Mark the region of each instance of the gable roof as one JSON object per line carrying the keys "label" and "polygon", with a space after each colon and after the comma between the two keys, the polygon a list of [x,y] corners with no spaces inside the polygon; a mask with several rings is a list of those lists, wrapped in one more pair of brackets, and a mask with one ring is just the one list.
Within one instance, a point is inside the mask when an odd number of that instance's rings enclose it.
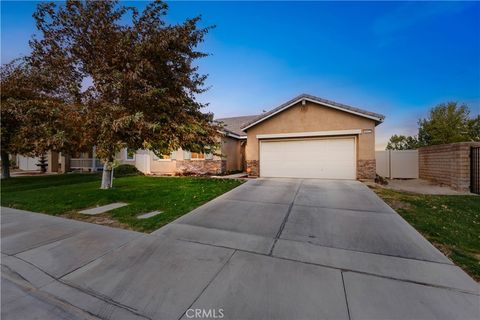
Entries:
{"label": "gable roof", "polygon": [[241,130],[242,126],[243,126],[255,119],[260,115],[251,115],[249,116],[245,116],[233,117],[216,119],[215,121],[218,122],[223,123],[224,127],[223,129],[228,132],[232,133],[239,136],[246,136],[246,133]]}
{"label": "gable roof", "polygon": [[260,115],[246,123],[241,127],[241,130],[245,130],[263,121],[280,112],[285,110],[303,100],[304,100],[319,104],[336,109],[374,120],[375,120],[377,125],[384,121],[384,116],[380,114],[371,112],[358,108],[350,106],[329,100],[328,100],[311,95],[307,94],[302,94],[271,110]]}

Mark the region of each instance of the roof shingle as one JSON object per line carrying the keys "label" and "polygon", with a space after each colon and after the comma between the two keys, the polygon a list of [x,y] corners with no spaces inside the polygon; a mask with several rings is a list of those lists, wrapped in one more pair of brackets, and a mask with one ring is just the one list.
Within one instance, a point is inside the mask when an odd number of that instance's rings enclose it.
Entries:
{"label": "roof shingle", "polygon": [[220,122],[224,124],[224,129],[230,132],[240,136],[246,136],[246,133],[241,130],[241,128],[252,120],[258,117],[260,115],[251,115],[249,116],[245,116],[233,117],[216,119],[215,121]]}

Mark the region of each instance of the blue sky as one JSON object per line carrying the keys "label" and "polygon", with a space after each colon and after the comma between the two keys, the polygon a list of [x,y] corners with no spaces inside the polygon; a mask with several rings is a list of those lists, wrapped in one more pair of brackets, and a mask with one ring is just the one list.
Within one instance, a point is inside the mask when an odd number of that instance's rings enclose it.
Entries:
{"label": "blue sky", "polygon": [[[212,88],[200,97],[201,101],[210,103],[208,109],[220,117],[255,114],[274,107],[301,93],[307,93],[385,114],[387,120],[377,128],[377,149],[383,148],[391,133],[416,134],[416,119],[426,116],[428,109],[441,102],[456,101],[468,103],[474,114],[480,114],[480,3],[476,2],[239,2],[169,2],[170,8],[167,20],[174,23],[202,13],[202,25],[217,25],[208,35],[202,49],[212,55],[200,61],[200,71],[209,74],[207,85]],[[3,64],[16,56],[29,53],[28,40],[36,30],[31,15],[35,8],[35,2],[9,2],[1,1],[1,60]],[[146,2],[129,2],[138,7],[144,7]]]}

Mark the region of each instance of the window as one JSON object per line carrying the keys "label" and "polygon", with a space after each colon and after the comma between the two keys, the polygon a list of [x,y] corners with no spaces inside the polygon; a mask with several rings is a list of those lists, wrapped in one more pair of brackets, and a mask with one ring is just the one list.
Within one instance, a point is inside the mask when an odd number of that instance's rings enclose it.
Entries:
{"label": "window", "polygon": [[168,155],[164,155],[158,156],[154,154],[153,155],[153,159],[157,161],[166,160],[175,160],[176,158],[176,151],[173,151],[172,153]]}
{"label": "window", "polygon": [[126,160],[135,160],[135,155],[136,151],[132,149],[127,148],[126,151]]}
{"label": "window", "polygon": [[191,152],[191,159],[194,160],[201,160],[205,159],[205,155],[206,154],[202,153]]}
{"label": "window", "polygon": [[184,160],[212,160],[213,158],[213,154],[209,153],[206,153],[192,152],[184,150],[183,153]]}

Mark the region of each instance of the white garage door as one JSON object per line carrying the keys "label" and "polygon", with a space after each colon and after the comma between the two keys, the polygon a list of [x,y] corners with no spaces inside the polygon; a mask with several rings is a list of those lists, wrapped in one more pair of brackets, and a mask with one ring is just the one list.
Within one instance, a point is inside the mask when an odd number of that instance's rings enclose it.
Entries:
{"label": "white garage door", "polygon": [[355,143],[354,138],[340,138],[338,139],[298,140],[286,141],[261,141],[260,146],[260,176],[265,177],[283,177],[306,178],[343,179],[356,179],[355,150]]}

